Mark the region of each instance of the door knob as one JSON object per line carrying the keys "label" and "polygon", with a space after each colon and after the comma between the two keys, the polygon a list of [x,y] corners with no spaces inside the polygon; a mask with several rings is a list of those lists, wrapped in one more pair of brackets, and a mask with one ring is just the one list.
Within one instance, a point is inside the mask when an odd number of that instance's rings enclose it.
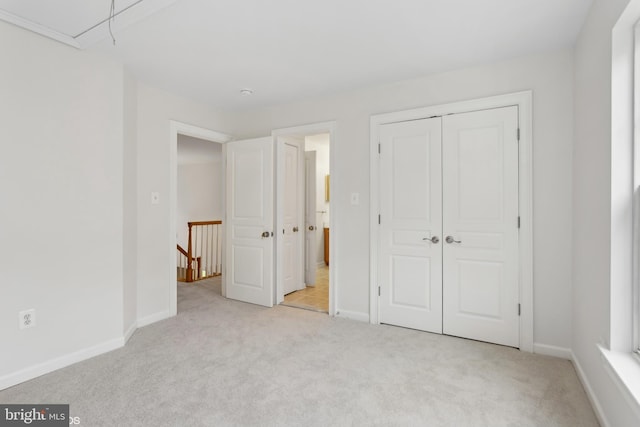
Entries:
{"label": "door knob", "polygon": [[308,227],[309,231],[312,231],[316,229],[316,227],[312,225],[311,225]]}
{"label": "door knob", "polygon": [[456,240],[451,236],[447,236],[445,240],[446,240],[446,242],[450,244],[453,243],[462,243],[461,241],[457,240]]}
{"label": "door knob", "polygon": [[296,226],[294,227],[293,228],[293,232],[298,232],[299,230],[300,229]]}
{"label": "door knob", "polygon": [[423,238],[423,241],[428,241],[435,244],[439,243],[439,238],[436,236],[431,237],[433,238]]}
{"label": "door knob", "polygon": [[262,238],[266,238],[270,237],[270,232],[266,231],[264,232],[263,232],[261,236]]}

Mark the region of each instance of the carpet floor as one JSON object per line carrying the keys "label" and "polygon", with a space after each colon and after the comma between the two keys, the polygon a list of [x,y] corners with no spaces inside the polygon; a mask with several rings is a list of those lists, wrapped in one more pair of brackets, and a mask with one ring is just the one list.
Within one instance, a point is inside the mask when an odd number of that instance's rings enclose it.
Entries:
{"label": "carpet floor", "polygon": [[219,280],[207,280],[194,285],[181,284],[178,288],[178,316],[137,330],[125,347],[54,372],[0,392],[0,403],[69,403],[71,416],[79,417],[82,426],[467,426],[599,426],[596,418],[570,361],[521,352],[511,348],[383,325],[379,326],[327,316],[321,313],[280,306],[270,309],[224,299],[220,295]]}

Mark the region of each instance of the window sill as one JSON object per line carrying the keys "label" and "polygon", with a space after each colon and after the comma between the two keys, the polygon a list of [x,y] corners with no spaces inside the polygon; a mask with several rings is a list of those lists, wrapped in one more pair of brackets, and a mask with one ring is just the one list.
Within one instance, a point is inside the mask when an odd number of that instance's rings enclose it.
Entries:
{"label": "window sill", "polygon": [[636,356],[630,353],[626,353],[608,350],[598,345],[605,367],[605,369],[614,381],[623,394],[625,399],[638,416],[640,416],[640,362]]}

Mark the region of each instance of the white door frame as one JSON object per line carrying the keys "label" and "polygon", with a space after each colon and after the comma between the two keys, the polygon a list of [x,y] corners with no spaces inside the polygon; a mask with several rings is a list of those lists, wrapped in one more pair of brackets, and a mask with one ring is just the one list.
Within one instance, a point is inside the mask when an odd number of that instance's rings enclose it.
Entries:
{"label": "white door frame", "polygon": [[[274,139],[280,136],[303,136],[324,133],[329,133],[330,137],[330,188],[335,189],[335,184],[340,178],[336,176],[335,161],[335,149],[337,141],[337,124],[335,121],[312,124],[278,129],[272,131],[272,135]],[[330,256],[329,315],[334,316],[336,312],[338,284],[336,280],[336,274],[338,267],[338,258],[336,250],[339,237],[339,232],[336,228],[337,223],[335,219],[338,212],[337,205],[333,202],[331,206],[330,225],[331,234],[329,253]],[[278,302],[277,296],[281,294],[283,287],[281,246],[282,239],[280,233],[276,233],[276,280],[275,293],[276,291],[276,302]],[[276,215],[280,216],[283,212],[279,205],[280,201],[280,197],[276,194]],[[302,271],[304,271],[304,264],[301,265]]]}
{"label": "white door frame", "polygon": [[370,285],[370,323],[379,324],[378,271],[377,270],[379,237],[378,223],[379,207],[379,166],[378,162],[379,126],[385,124],[419,119],[437,116],[518,105],[518,113],[520,133],[519,158],[519,210],[520,220],[519,247],[519,291],[521,308],[520,325],[520,343],[519,347],[522,351],[533,352],[533,256],[532,199],[533,195],[532,154],[532,91],[525,91],[516,93],[415,109],[372,116],[370,120]]}
{"label": "white door frame", "polygon": [[[168,285],[169,299],[169,316],[177,315],[176,254],[175,242],[176,238],[177,198],[177,160],[178,138],[179,134],[217,143],[225,144],[233,139],[230,135],[200,127],[176,121],[170,119],[169,150],[169,167],[170,171],[169,178],[170,183],[169,188],[169,242],[173,242],[168,245],[170,252],[169,260],[170,264]],[[224,296],[225,290],[225,285],[224,262],[222,268],[222,290]],[[224,161],[222,163],[223,171],[222,172],[223,180],[226,173]],[[223,182],[223,199],[226,197]],[[223,223],[226,223],[226,218],[222,217]],[[224,154],[224,144],[223,146],[223,156]]]}

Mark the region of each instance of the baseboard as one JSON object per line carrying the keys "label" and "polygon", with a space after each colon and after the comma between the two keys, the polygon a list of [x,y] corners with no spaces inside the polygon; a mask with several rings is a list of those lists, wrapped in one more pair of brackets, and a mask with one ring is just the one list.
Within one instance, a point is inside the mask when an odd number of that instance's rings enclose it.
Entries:
{"label": "baseboard", "polygon": [[91,358],[117,349],[124,346],[124,338],[120,337],[103,343],[56,358],[18,371],[4,376],[0,378],[0,391],[5,389],[54,371]]}
{"label": "baseboard", "polygon": [[568,360],[572,360],[572,353],[571,349],[555,346],[537,343],[534,343],[534,353],[544,355],[556,357]]}
{"label": "baseboard", "polygon": [[601,427],[611,427],[611,425],[608,421],[605,415],[601,405],[590,384],[585,373],[580,364],[575,354],[576,353],[571,352],[571,360],[577,373],[578,377],[582,384],[591,403],[597,418],[600,423]]}
{"label": "baseboard", "polygon": [[137,329],[137,323],[135,320],[129,327],[125,333],[123,339],[125,344],[127,343],[133,334]]}
{"label": "baseboard", "polygon": [[145,317],[137,320],[136,325],[138,328],[146,326],[168,318],[172,317],[170,311],[159,312]]}
{"label": "baseboard", "polygon": [[339,317],[354,320],[368,323],[369,321],[369,315],[366,313],[355,312],[340,309],[336,310],[336,317]]}

